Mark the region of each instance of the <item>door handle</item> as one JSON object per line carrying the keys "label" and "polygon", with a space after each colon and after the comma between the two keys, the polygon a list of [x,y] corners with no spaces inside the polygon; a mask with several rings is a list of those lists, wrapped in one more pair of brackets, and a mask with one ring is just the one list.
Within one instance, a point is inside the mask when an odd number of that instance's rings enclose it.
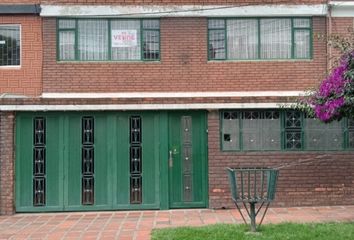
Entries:
{"label": "door handle", "polygon": [[170,149],[169,154],[169,167],[172,168],[173,166],[173,153]]}

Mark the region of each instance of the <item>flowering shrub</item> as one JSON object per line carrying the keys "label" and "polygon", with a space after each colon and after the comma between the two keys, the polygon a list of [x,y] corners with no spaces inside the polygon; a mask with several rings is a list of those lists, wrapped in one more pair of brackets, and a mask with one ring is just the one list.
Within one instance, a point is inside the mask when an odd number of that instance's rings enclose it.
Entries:
{"label": "flowering shrub", "polygon": [[328,46],[340,52],[341,56],[339,60],[328,76],[324,79],[317,90],[308,92],[306,96],[299,98],[294,108],[306,113],[311,116],[315,117],[326,123],[346,117],[354,119],[354,33],[353,29],[348,29],[348,33],[345,37],[338,35],[331,35],[327,37],[323,36],[318,36],[327,42]]}
{"label": "flowering shrub", "polygon": [[340,60],[338,66],[334,68],[330,74],[321,84],[318,90],[311,96],[306,100],[308,105],[312,108],[313,115],[319,119],[324,122],[329,122],[334,120],[338,120],[345,116],[352,117],[353,108],[354,86],[354,50],[348,53],[343,55]]}

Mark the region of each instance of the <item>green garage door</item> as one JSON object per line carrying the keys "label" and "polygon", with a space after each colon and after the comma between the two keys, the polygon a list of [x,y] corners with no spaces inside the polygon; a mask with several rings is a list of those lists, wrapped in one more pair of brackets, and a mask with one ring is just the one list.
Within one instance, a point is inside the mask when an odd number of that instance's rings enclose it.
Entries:
{"label": "green garage door", "polygon": [[[178,187],[181,191],[183,186],[178,182],[166,184],[166,180],[180,179],[175,176],[171,178],[172,174],[168,167],[168,153],[166,149],[170,148],[169,137],[173,131],[168,129],[168,121],[185,115],[177,115],[165,112],[150,112],[59,112],[17,113],[16,122],[16,212],[69,211],[100,210],[129,209],[156,209],[173,207],[206,206],[207,195],[206,172],[207,174],[205,148],[196,143],[195,155],[203,155],[198,161],[202,162],[203,168],[194,172],[205,171],[202,175],[203,179],[198,175],[194,181],[201,181],[203,188],[199,188],[196,193],[178,202],[168,189]],[[205,113],[195,112],[197,119],[204,118],[204,123],[200,120],[193,122],[196,131],[205,132]],[[174,175],[179,174],[183,176],[183,171],[176,169]],[[205,134],[197,137],[202,137],[205,144]],[[187,203],[183,204],[185,199]]]}

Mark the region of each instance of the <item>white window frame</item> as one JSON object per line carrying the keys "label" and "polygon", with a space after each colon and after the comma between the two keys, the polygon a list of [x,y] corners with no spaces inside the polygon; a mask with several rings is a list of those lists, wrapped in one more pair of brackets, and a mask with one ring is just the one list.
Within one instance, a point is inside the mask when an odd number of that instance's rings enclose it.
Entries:
{"label": "white window frame", "polygon": [[20,69],[22,66],[22,25],[20,24],[12,24],[4,23],[0,23],[0,27],[5,26],[18,26],[19,28],[19,32],[20,48],[20,64],[18,65],[0,65],[0,69]]}

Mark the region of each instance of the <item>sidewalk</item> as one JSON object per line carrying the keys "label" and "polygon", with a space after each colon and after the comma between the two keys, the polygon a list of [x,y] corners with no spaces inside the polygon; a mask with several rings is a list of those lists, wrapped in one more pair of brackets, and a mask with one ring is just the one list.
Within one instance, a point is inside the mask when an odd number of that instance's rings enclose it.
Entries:
{"label": "sidewalk", "polygon": [[[127,239],[142,240],[149,239],[151,229],[165,227],[190,226],[196,226],[220,223],[242,223],[242,219],[236,209],[228,210],[194,209],[196,210],[143,211],[90,212],[64,213],[28,214],[17,214],[13,216],[0,216],[0,239],[46,239],[50,240],[61,239],[110,239],[129,240]],[[263,223],[298,222],[296,223],[311,222],[339,222],[350,221],[354,222],[354,206],[334,206],[330,207],[307,207],[285,208],[270,208]]]}

